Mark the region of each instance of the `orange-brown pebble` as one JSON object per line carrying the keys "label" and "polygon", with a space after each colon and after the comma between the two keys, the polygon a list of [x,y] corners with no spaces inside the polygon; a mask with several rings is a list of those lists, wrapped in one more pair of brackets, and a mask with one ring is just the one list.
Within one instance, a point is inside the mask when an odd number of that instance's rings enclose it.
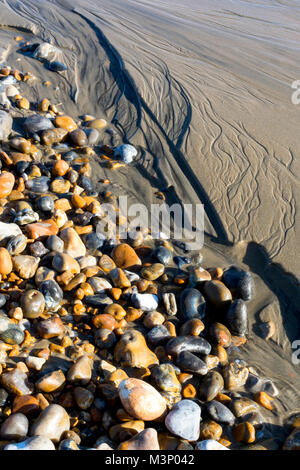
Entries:
{"label": "orange-brown pebble", "polygon": [[64,160],[57,160],[54,165],[52,169],[52,172],[53,176],[63,176],[68,172],[69,168],[69,164]]}
{"label": "orange-brown pebble", "polygon": [[21,396],[18,396],[14,398],[12,409],[12,413],[21,413],[27,416],[34,414],[39,408],[39,401],[34,397],[30,395],[25,395]]}
{"label": "orange-brown pebble", "polygon": [[226,405],[231,402],[231,398],[227,395],[222,393],[218,393],[214,399],[214,400],[218,401],[223,404]]}
{"label": "orange-brown pebble", "polygon": [[9,172],[2,172],[0,175],[0,198],[4,198],[10,195],[11,192],[15,183],[15,178],[13,174]]}
{"label": "orange-brown pebble", "polygon": [[255,393],[254,398],[255,401],[259,404],[265,408],[269,410],[273,410],[273,407],[272,402],[273,398],[265,392],[262,391],[260,392]]}
{"label": "orange-brown pebble", "polygon": [[109,291],[114,300],[119,300],[122,294],[122,290],[119,288],[111,288]]}
{"label": "orange-brown pebble", "polygon": [[223,275],[223,269],[219,267],[214,267],[216,268],[208,268],[207,270],[210,274],[212,279],[215,280],[221,280],[221,279]]}
{"label": "orange-brown pebble", "polygon": [[114,304],[107,305],[104,310],[104,314],[108,314],[115,318],[115,320],[119,321],[126,316],[126,312],[121,305],[120,305],[116,303],[112,303]]}
{"label": "orange-brown pebble", "polygon": [[29,110],[30,108],[30,104],[28,100],[26,98],[22,97],[23,98],[18,99],[16,102],[18,108],[20,109]]}
{"label": "orange-brown pebble", "polygon": [[200,436],[202,440],[211,439],[217,440],[218,442],[221,437],[223,430],[221,425],[216,422],[212,420],[208,420],[201,423],[201,432]]}
{"label": "orange-brown pebble", "polygon": [[86,202],[83,197],[79,196],[81,195],[73,194],[71,200],[73,207],[82,209],[86,206]]}
{"label": "orange-brown pebble", "polygon": [[113,259],[116,264],[119,268],[125,269],[133,267],[137,265],[141,265],[141,261],[140,259],[134,250],[131,246],[125,243],[121,243],[121,244],[117,246],[113,249],[112,256]]}
{"label": "orange-brown pebble", "polygon": [[77,127],[77,125],[74,120],[70,117],[66,115],[60,115],[62,116],[57,116],[54,121],[54,125],[59,128],[62,128],[67,130],[70,132],[76,129]]}
{"label": "orange-brown pebble", "polygon": [[48,219],[41,222],[38,222],[26,225],[26,230],[28,237],[34,240],[40,237],[46,236],[55,235],[58,233],[58,227],[56,223],[51,219]]}
{"label": "orange-brown pebble", "polygon": [[187,384],[183,386],[182,390],[182,394],[184,398],[195,398],[197,394],[197,391],[193,384]]}
{"label": "orange-brown pebble", "polygon": [[125,318],[127,322],[133,322],[140,318],[143,314],[143,311],[139,309],[137,309],[133,307],[128,307],[128,308],[126,312],[126,316]]}
{"label": "orange-brown pebble", "polygon": [[233,432],[233,434],[235,438],[238,442],[248,443],[253,443],[255,440],[255,429],[253,425],[249,422],[242,422],[234,427]]}
{"label": "orange-brown pebble", "polygon": [[95,316],[92,320],[93,324],[96,328],[105,328],[110,330],[113,331],[117,325],[117,321],[115,319],[112,315],[107,314],[103,313],[105,314],[100,314]]}
{"label": "orange-brown pebble", "polygon": [[9,253],[6,248],[1,247],[0,250],[0,274],[2,275],[6,275],[10,273],[11,273],[13,267],[11,257]]}

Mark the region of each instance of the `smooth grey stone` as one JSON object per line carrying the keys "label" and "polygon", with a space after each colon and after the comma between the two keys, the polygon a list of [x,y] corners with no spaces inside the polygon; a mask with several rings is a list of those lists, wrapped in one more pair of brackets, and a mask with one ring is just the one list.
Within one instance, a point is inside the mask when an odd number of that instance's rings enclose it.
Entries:
{"label": "smooth grey stone", "polygon": [[27,180],[25,184],[26,188],[31,191],[39,193],[43,193],[48,192],[50,179],[49,178],[45,176],[41,176],[36,178]]}
{"label": "smooth grey stone", "polygon": [[51,120],[43,116],[38,114],[35,114],[25,119],[24,126],[24,130],[27,135],[27,136],[31,136],[33,134],[37,133],[37,134],[45,130],[49,129],[53,129],[53,124]]}
{"label": "smooth grey stone", "polygon": [[97,295],[93,295],[87,296],[85,298],[85,302],[89,305],[96,308],[104,307],[113,303],[113,300],[105,294],[95,294]]}
{"label": "smooth grey stone", "polygon": [[0,334],[4,333],[8,328],[10,323],[10,319],[9,318],[5,313],[1,311],[0,314]]}
{"label": "smooth grey stone", "polygon": [[20,413],[15,413],[11,415],[2,423],[0,431],[1,438],[7,440],[15,440],[26,437],[28,431],[29,423],[28,419],[24,414]]}
{"label": "smooth grey stone", "polygon": [[1,110],[0,111],[0,141],[6,140],[9,136],[11,132],[13,121],[13,120],[10,114],[5,111]]}
{"label": "smooth grey stone", "polygon": [[95,145],[97,142],[99,138],[99,134],[100,135],[97,129],[91,129],[93,128],[87,129],[89,128],[83,130],[85,131],[88,141],[88,145]]}
{"label": "smooth grey stone", "polygon": [[16,326],[14,326],[10,325],[10,326],[7,330],[0,334],[0,339],[6,343],[7,344],[13,345],[17,345],[22,343],[24,339],[24,333],[21,329]]}
{"label": "smooth grey stone", "polygon": [[45,301],[45,306],[47,310],[49,310],[57,308],[60,304],[63,298],[63,292],[59,285],[58,285],[56,281],[52,280],[46,280],[41,283],[39,287],[39,291],[44,295]]}
{"label": "smooth grey stone", "polygon": [[210,401],[214,399],[218,393],[222,392],[224,385],[224,381],[222,376],[219,372],[215,371],[210,371],[202,380],[198,392],[199,398],[203,401]]}
{"label": "smooth grey stone", "polygon": [[223,281],[228,288],[234,293],[235,297],[240,298],[244,300],[250,300],[253,296],[253,279],[251,273],[240,268],[236,266],[232,266],[224,272],[223,277]]}
{"label": "smooth grey stone", "polygon": [[131,295],[131,299],[132,303],[135,308],[140,309],[146,312],[152,311],[156,310],[156,309],[158,305],[158,298],[155,294],[151,294],[135,293]]}
{"label": "smooth grey stone", "polygon": [[231,333],[238,336],[245,336],[248,332],[248,315],[247,306],[244,300],[240,299],[236,299],[238,300],[233,301],[230,306],[226,314],[226,322],[229,328]]}
{"label": "smooth grey stone", "polygon": [[181,371],[188,372],[199,375],[203,375],[207,374],[208,370],[208,368],[204,361],[198,357],[194,354],[188,351],[182,351],[178,356],[175,361],[177,366],[179,367]]}
{"label": "smooth grey stone", "polygon": [[132,162],[134,158],[135,157],[136,157],[138,153],[135,147],[129,144],[123,144],[119,146],[114,150],[114,157],[117,157],[122,161],[128,164]]}
{"label": "smooth grey stone", "polygon": [[184,320],[188,320],[194,318],[198,318],[203,319],[205,315],[206,309],[206,303],[205,299],[201,293],[197,289],[193,288],[186,288],[182,293],[180,298],[181,310],[181,315]]}
{"label": "smooth grey stone", "polygon": [[232,425],[235,421],[235,417],[231,411],[224,405],[216,400],[209,401],[211,402],[206,403],[206,409],[210,417],[214,420],[219,423]]}
{"label": "smooth grey stone", "polygon": [[201,409],[196,403],[191,400],[185,399],[175,404],[165,419],[165,424],[168,430],[173,434],[189,441],[196,441],[199,437],[200,433],[200,429]]}
{"label": "smooth grey stone", "polygon": [[178,336],[170,340],[167,345],[166,348],[167,353],[171,355],[177,355],[184,351],[188,351],[193,353],[206,355],[210,354],[211,350],[211,346],[208,341],[201,337],[197,336],[190,336]]}
{"label": "smooth grey stone", "polygon": [[56,235],[50,235],[47,239],[46,243],[46,247],[51,251],[57,252],[59,253],[63,253],[64,247],[64,243],[62,239]]}
{"label": "smooth grey stone", "polygon": [[153,346],[157,346],[166,343],[171,337],[171,336],[167,328],[163,325],[158,325],[154,327],[147,333],[147,339]]}

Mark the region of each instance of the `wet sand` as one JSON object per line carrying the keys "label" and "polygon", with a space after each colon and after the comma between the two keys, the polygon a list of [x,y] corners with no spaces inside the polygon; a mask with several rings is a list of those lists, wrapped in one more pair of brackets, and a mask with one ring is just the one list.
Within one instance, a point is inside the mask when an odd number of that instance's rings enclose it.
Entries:
{"label": "wet sand", "polygon": [[[95,183],[105,176],[109,177],[115,190],[129,195],[132,202],[159,203],[154,192],[164,190],[167,202],[204,203],[206,217],[205,230],[204,265],[226,265],[236,262],[253,273],[256,287],[255,299],[249,304],[250,320],[249,340],[241,355],[263,375],[272,378],[280,390],[277,406],[278,425],[293,411],[300,410],[300,390],[299,367],[291,362],[291,341],[300,338],[299,293],[300,256],[297,247],[299,193],[298,189],[300,169],[298,135],[299,107],[291,103],[292,82],[300,78],[299,53],[299,35],[300,9],[295,1],[259,1],[165,1],[97,0],[92,3],[84,0],[39,2],[7,0],[0,2],[0,53],[3,61],[40,77],[28,91],[27,97],[35,101],[46,96],[54,103],[63,103],[64,111],[75,117],[88,113],[103,117],[113,124],[108,132],[103,131],[102,141],[114,146],[128,141],[140,149],[138,162],[115,173],[99,167],[95,158],[93,177]],[[58,58],[70,68],[62,75],[50,72],[40,62],[16,52],[15,35],[20,35],[32,42],[48,41],[62,49]],[[274,339],[267,341],[259,337],[257,327],[261,313],[268,306],[267,315],[277,324]],[[42,85],[43,80],[51,80],[53,86],[46,88]]]}

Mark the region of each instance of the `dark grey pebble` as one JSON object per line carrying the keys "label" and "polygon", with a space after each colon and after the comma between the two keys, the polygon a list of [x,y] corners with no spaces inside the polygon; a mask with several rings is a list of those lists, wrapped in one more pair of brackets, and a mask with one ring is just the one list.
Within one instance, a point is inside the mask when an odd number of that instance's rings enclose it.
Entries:
{"label": "dark grey pebble", "polygon": [[191,288],[187,288],[183,290],[180,298],[181,310],[181,315],[184,320],[188,320],[192,318],[198,318],[203,319],[205,315],[206,309],[206,303],[205,299],[201,293],[197,289]]}
{"label": "dark grey pebble", "polygon": [[173,355],[175,356],[179,354],[184,351],[188,351],[193,353],[206,355],[210,354],[211,350],[211,346],[208,341],[201,337],[197,336],[178,336],[171,339],[167,344],[166,348],[167,354]]}
{"label": "dark grey pebble", "polygon": [[233,425],[235,421],[235,417],[231,411],[224,405],[216,400],[213,400],[205,404],[206,409],[210,417],[210,418],[219,423]]}
{"label": "dark grey pebble", "polygon": [[152,255],[153,260],[158,261],[158,262],[163,264],[166,265],[168,264],[171,258],[171,253],[167,248],[163,246],[160,246],[153,250]]}
{"label": "dark grey pebble", "polygon": [[181,371],[199,375],[203,375],[207,374],[208,370],[208,368],[204,361],[202,360],[194,354],[188,351],[184,351],[179,354],[175,360],[176,365],[179,367]]}
{"label": "dark grey pebble", "polygon": [[232,266],[223,273],[223,280],[225,284],[231,291],[235,297],[240,298],[246,301],[252,299],[253,295],[253,279],[251,273],[240,268],[236,266]]}
{"label": "dark grey pebble", "polygon": [[63,298],[63,292],[59,285],[58,285],[56,281],[52,280],[47,280],[43,282],[42,282],[39,287],[39,291],[44,295],[46,309],[49,310],[53,309],[59,306]]}

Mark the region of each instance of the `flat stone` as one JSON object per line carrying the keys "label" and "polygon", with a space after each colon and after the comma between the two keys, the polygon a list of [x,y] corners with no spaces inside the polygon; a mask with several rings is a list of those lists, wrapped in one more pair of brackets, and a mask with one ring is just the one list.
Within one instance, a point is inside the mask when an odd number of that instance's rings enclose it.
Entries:
{"label": "flat stone", "polygon": [[53,125],[51,120],[41,115],[37,114],[35,114],[25,119],[23,127],[25,132],[27,136],[31,136],[33,134],[41,132],[48,129],[52,129]]}

